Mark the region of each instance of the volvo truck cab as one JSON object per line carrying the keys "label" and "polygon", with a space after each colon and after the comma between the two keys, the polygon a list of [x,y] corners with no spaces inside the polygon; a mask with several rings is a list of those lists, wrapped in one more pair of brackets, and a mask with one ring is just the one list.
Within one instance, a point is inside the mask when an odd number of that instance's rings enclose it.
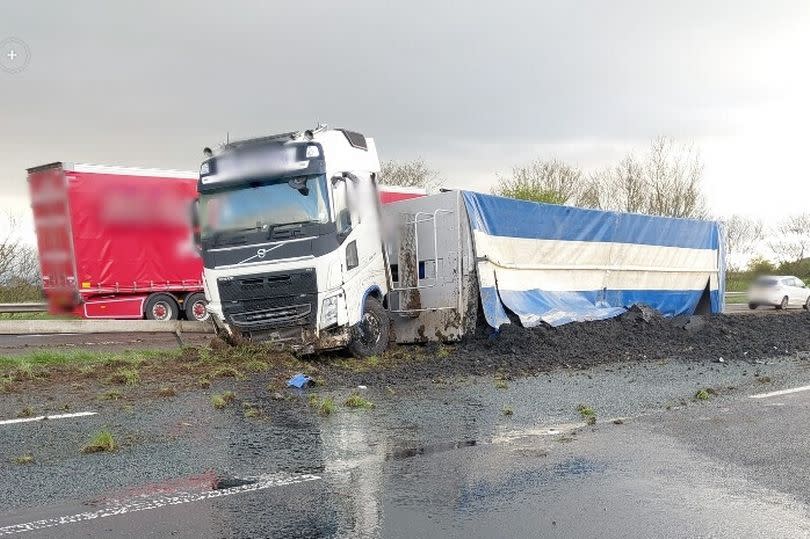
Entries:
{"label": "volvo truck cab", "polygon": [[200,171],[196,212],[199,245],[204,263],[204,283],[209,310],[219,333],[228,338],[273,341],[308,351],[348,346],[353,353],[360,356],[380,354],[388,346],[390,321],[383,302],[389,290],[389,271],[382,239],[377,176],[380,168],[374,140],[354,131],[321,127],[311,130],[227,143],[214,152],[207,149]]}

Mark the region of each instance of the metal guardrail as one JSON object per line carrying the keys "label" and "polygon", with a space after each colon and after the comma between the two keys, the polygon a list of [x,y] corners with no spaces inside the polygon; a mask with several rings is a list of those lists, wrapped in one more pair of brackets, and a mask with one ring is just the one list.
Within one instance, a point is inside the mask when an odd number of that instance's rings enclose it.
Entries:
{"label": "metal guardrail", "polygon": [[24,313],[43,312],[47,311],[47,303],[0,303],[0,313]]}
{"label": "metal guardrail", "polygon": [[44,335],[69,333],[80,334],[121,333],[213,333],[213,325],[209,322],[187,321],[123,320],[98,320],[69,319],[65,320],[6,320],[0,321],[0,335]]}
{"label": "metal guardrail", "polygon": [[[107,320],[70,318],[49,320],[45,319],[28,320],[18,319],[0,320],[0,335],[15,335],[75,333],[80,334],[113,333],[213,333],[213,327],[211,322],[205,322],[178,320],[174,321],[138,320]],[[48,312],[47,303],[0,303],[0,313],[9,313],[14,314]]]}

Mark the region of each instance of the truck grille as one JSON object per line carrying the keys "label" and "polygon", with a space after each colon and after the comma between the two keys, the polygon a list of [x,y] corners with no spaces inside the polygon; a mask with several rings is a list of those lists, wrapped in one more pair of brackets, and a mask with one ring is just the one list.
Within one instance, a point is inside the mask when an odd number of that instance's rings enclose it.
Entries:
{"label": "truck grille", "polygon": [[308,316],[312,311],[312,305],[308,304],[302,304],[289,307],[284,307],[232,314],[231,318],[234,324],[241,327],[249,327],[256,326],[260,327],[271,326],[296,325],[300,323],[306,323]]}
{"label": "truck grille", "polygon": [[276,272],[229,278],[219,278],[218,285],[224,314],[227,321],[238,327],[248,329],[263,329],[294,326],[315,326],[317,311],[317,283],[314,268],[284,272]]}

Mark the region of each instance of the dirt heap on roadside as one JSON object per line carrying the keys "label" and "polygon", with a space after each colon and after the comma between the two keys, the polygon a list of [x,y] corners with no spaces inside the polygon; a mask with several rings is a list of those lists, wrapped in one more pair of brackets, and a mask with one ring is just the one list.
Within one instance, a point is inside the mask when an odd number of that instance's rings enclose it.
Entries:
{"label": "dirt heap on roadside", "polygon": [[[646,307],[635,307],[621,316],[606,320],[567,324],[556,328],[546,326],[524,328],[517,324],[503,325],[498,332],[484,331],[448,352],[442,345],[430,344],[423,348],[418,361],[387,361],[381,368],[363,372],[356,378],[379,383],[398,383],[420,379],[443,380],[453,376],[505,374],[511,376],[531,375],[557,368],[585,368],[595,365],[631,361],[679,360],[713,363],[744,361],[753,364],[764,359],[810,351],[810,315],[806,311],[776,314],[720,315],[667,318]],[[345,382],[353,377],[350,373],[343,371],[331,375]]]}
{"label": "dirt heap on roadside", "polygon": [[721,315],[666,318],[651,309],[642,306],[633,308],[621,316],[606,320],[568,324],[555,328],[545,326],[525,328],[515,324],[504,325],[497,333],[484,337],[480,336],[466,347],[466,352],[475,354],[477,349],[486,350],[488,355],[516,358],[525,357],[535,364],[586,366],[613,361],[668,358],[677,359],[718,361],[741,360],[750,361],[810,350],[810,314],[803,312],[775,315]]}

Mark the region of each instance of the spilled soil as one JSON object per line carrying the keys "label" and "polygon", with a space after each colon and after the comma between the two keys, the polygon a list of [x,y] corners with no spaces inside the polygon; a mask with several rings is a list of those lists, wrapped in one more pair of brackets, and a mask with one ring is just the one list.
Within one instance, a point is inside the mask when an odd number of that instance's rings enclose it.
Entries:
{"label": "spilled soil", "polygon": [[521,328],[514,325],[506,326],[491,341],[488,348],[498,356],[513,358],[526,357],[541,365],[565,365],[586,366],[613,361],[668,358],[691,360],[745,360],[750,361],[810,350],[810,314],[805,312],[774,316],[717,315],[702,317],[697,316],[668,319],[643,308],[635,308],[627,313],[614,319],[562,326],[558,328],[541,327],[530,329]]}
{"label": "spilled soil", "polygon": [[711,363],[740,362],[756,363],[779,356],[810,356],[810,313],[805,311],[766,316],[750,315],[722,315],[683,317],[668,319],[642,307],[613,319],[565,325],[557,328],[546,327],[524,328],[515,324],[505,325],[497,332],[484,332],[452,349],[449,353],[440,346],[428,346],[425,352],[429,360],[415,358],[390,365],[384,370],[375,370],[350,379],[374,380],[380,383],[395,384],[405,380],[424,379],[440,379],[462,375],[491,375],[518,376],[535,374],[558,368],[586,368],[593,365],[632,361],[676,360]]}

